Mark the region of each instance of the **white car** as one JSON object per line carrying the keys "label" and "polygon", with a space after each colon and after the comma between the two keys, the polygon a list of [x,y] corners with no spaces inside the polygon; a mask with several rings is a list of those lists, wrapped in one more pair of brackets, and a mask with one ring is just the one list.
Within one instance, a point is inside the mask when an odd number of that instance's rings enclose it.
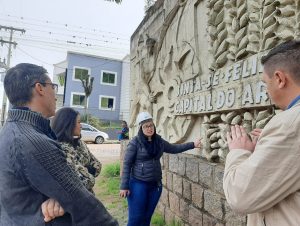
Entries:
{"label": "white car", "polygon": [[109,138],[108,134],[104,132],[100,131],[94,127],[90,125],[85,123],[81,123],[81,140],[82,140],[86,142],[93,142],[97,144],[102,144],[103,142],[108,140]]}

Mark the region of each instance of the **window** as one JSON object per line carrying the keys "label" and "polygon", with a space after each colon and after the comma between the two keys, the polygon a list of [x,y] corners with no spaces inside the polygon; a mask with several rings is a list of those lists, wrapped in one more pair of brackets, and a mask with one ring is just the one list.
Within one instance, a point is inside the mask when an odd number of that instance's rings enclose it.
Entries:
{"label": "window", "polygon": [[114,87],[117,83],[117,73],[115,72],[105,71],[101,71],[101,84],[110,85],[114,85]]}
{"label": "window", "polygon": [[115,110],[115,97],[105,96],[100,96],[100,109],[105,110]]}
{"label": "window", "polygon": [[84,107],[85,105],[85,94],[81,93],[72,93],[71,96],[72,94],[71,99],[71,106],[76,107]]}
{"label": "window", "polygon": [[90,70],[87,68],[74,67],[73,80],[77,80],[84,79],[90,74]]}

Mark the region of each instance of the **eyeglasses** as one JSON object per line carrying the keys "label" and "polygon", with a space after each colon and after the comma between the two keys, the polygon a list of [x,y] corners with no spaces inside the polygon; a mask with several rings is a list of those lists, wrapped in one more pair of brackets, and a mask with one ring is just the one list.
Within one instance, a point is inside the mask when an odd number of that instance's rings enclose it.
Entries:
{"label": "eyeglasses", "polygon": [[149,128],[153,129],[154,128],[154,124],[149,124],[151,125],[143,125],[142,128],[145,129],[149,129]]}
{"label": "eyeglasses", "polygon": [[58,84],[53,83],[41,82],[37,82],[33,84],[32,87],[33,87],[38,83],[42,84],[43,86],[50,85],[52,86],[52,89],[54,89],[56,95],[58,91]]}

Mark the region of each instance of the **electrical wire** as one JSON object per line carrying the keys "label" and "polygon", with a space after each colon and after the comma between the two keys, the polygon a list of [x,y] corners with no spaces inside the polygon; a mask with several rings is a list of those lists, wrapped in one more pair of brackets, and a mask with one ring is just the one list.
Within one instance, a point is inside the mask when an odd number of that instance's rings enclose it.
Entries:
{"label": "electrical wire", "polygon": [[[90,31],[90,32],[83,31],[84,28],[82,27],[78,30],[79,29],[75,30],[71,28],[73,27],[67,24],[61,24],[60,23],[61,27],[52,26],[47,22],[46,22],[43,24],[30,23],[23,20],[23,19],[18,21],[16,20],[9,20],[5,18],[2,17],[2,21],[12,22],[19,25],[21,23],[28,25],[33,26],[39,27],[44,29],[45,28],[49,29],[52,28],[56,29],[70,32],[74,32],[76,34],[83,34],[87,35],[88,34],[90,35],[99,37],[100,36],[110,39],[122,40],[129,41],[129,35],[118,36],[114,36],[119,34],[111,32],[98,30],[96,29],[86,29]],[[115,35],[113,36],[109,34],[113,34]],[[28,29],[33,29],[29,27]],[[38,21],[38,19],[34,20],[37,21]],[[38,30],[41,31],[45,31],[43,30]],[[11,15],[6,15],[9,16]],[[0,14],[1,16],[1,12]]]}
{"label": "electrical wire", "polygon": [[[74,42],[66,40],[61,40],[57,39],[53,40],[55,42],[45,40],[33,39],[28,38],[24,37],[16,37],[15,40],[18,41],[24,41],[40,43],[53,45],[54,44],[62,46],[70,46],[75,45],[80,46],[84,48],[98,48],[105,49],[113,51],[129,51],[129,47],[128,49],[122,48],[117,48],[100,45],[95,44],[78,42]],[[7,39],[9,37],[4,36],[3,37]]]}
{"label": "electrical wire", "polygon": [[26,51],[23,50],[19,47],[17,47],[22,53],[30,57],[35,60],[48,65],[52,66],[54,65],[47,62],[41,60],[35,57],[34,57],[26,52]]}

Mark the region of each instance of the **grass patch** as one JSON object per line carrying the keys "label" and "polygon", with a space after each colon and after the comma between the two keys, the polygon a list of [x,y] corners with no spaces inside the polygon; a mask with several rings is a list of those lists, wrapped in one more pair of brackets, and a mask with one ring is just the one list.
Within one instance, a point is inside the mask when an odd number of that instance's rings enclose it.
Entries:
{"label": "grass patch", "polygon": [[119,163],[115,163],[107,165],[103,168],[102,172],[103,176],[108,178],[115,177],[119,177],[120,173],[120,163],[118,162]]}
{"label": "grass patch", "polygon": [[117,219],[120,225],[126,225],[128,216],[127,211],[127,203],[125,199],[119,197],[120,176],[119,175],[120,169],[120,165],[121,164],[117,163],[110,164],[104,165],[102,170],[100,176],[96,178],[96,182],[94,187],[94,191],[96,196],[103,204],[107,209],[113,217]]}
{"label": "grass patch", "polygon": [[119,190],[120,178],[116,177],[109,178],[105,177],[102,177],[101,180],[97,181],[97,186],[98,186],[100,190],[99,195],[109,195],[118,196],[119,194]]}
{"label": "grass patch", "polygon": [[151,225],[156,226],[165,226],[166,224],[164,219],[160,214],[156,213],[154,213],[154,215],[152,217],[151,221]]}
{"label": "grass patch", "polygon": [[[96,183],[94,189],[96,196],[104,205],[108,210],[112,216],[118,220],[120,226],[123,226],[127,224],[128,214],[128,210],[127,203],[126,199],[119,197],[120,173],[120,163],[114,163],[112,164],[108,164],[104,166],[99,177],[96,178]],[[181,226],[183,225],[180,221],[174,220],[169,224],[166,224],[164,218],[160,214],[156,212],[152,217],[151,226]]]}
{"label": "grass patch", "polygon": [[166,224],[166,223],[163,217],[158,213],[156,211],[152,217],[151,222],[151,226],[181,226],[183,225],[182,222],[178,221],[174,219],[172,220],[170,224]]}

